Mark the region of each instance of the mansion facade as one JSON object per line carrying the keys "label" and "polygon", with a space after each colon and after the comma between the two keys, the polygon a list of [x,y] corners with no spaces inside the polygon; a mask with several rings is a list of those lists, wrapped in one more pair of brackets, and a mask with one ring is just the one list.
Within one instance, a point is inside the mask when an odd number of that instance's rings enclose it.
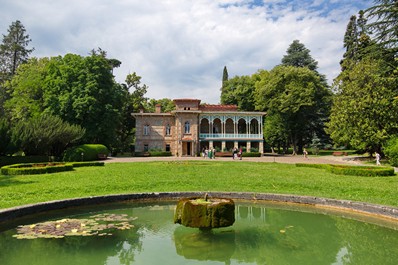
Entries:
{"label": "mansion facade", "polygon": [[247,153],[254,149],[262,154],[264,149],[263,138],[263,116],[267,113],[261,112],[248,112],[238,111],[236,105],[201,105],[199,99],[174,99],[176,109],[168,113],[161,113],[161,105],[157,105],[155,113],[132,113],[136,120],[136,133],[135,152],[142,152],[156,150],[169,151],[175,156],[195,156],[202,150],[206,148],[217,149],[223,151],[231,151],[234,147],[239,148],[246,147]]}

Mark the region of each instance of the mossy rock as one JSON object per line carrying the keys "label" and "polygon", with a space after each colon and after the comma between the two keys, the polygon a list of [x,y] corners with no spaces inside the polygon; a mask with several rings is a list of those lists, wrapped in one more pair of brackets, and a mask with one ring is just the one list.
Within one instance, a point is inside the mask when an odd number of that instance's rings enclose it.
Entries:
{"label": "mossy rock", "polygon": [[229,199],[212,198],[207,200],[200,198],[184,198],[179,201],[177,205],[174,217],[174,223],[178,223],[187,227],[199,228],[202,229],[208,229],[231,226],[235,221],[235,205],[233,200]]}

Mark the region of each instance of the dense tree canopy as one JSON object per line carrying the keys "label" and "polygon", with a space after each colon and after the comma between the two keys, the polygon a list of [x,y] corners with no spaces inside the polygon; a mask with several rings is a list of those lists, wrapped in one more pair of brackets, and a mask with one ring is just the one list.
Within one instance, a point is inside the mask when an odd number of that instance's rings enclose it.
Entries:
{"label": "dense tree canopy", "polygon": [[392,135],[398,133],[398,107],[397,103],[394,99],[398,94],[398,90],[396,86],[396,76],[388,76],[384,70],[383,63],[384,62],[368,58],[370,59],[364,59],[354,65],[348,70],[343,71],[335,81],[335,89],[338,93],[334,96],[330,120],[327,131],[331,134],[332,139],[338,144],[349,145],[355,148],[368,151],[379,151],[383,143]]}
{"label": "dense tree canopy", "polygon": [[63,57],[59,57],[36,59],[34,58],[20,68],[11,83],[12,98],[6,104],[10,117],[15,120],[25,120],[31,117],[36,117],[43,113],[61,117],[64,121],[82,126],[86,131],[82,141],[93,143],[102,143],[111,146],[115,138],[116,129],[121,119],[121,109],[125,95],[122,87],[113,80],[112,69],[108,60],[101,55],[93,55],[85,57],[72,54],[68,54]]}
{"label": "dense tree canopy", "polygon": [[266,130],[273,124],[274,129],[276,121],[283,126],[279,126],[280,130],[277,134],[274,130],[270,134],[280,136],[289,135],[287,140],[293,145],[295,154],[304,144],[311,142],[313,136],[322,126],[325,118],[327,117],[330,94],[329,90],[324,84],[321,77],[315,72],[305,67],[283,66],[277,66],[256,83],[256,108],[259,110],[265,110],[267,114],[264,131],[266,139],[271,137]]}
{"label": "dense tree canopy", "polygon": [[251,76],[236,76],[224,82],[223,89],[221,96],[221,104],[230,104],[237,105],[240,110],[247,111],[253,111],[255,108],[254,102],[255,84],[255,79]]}

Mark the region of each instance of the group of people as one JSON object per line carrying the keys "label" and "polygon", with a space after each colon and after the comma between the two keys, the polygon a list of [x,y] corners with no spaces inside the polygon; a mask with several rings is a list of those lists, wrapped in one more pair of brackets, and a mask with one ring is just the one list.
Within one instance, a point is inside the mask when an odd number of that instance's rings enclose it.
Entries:
{"label": "group of people", "polygon": [[202,151],[202,157],[205,158],[211,159],[215,159],[215,155],[216,151],[214,148],[212,149],[203,148]]}
{"label": "group of people", "polygon": [[243,151],[241,147],[239,150],[235,147],[234,146],[233,153],[233,159],[237,159],[242,160],[242,157]]}

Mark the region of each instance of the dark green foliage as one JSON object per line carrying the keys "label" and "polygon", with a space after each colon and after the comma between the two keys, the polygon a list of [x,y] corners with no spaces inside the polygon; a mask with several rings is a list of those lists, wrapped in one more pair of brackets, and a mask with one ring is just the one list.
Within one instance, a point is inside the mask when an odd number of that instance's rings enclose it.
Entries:
{"label": "dark green foliage", "polygon": [[85,130],[77,125],[71,125],[58,117],[44,114],[37,117],[31,118],[26,121],[22,120],[17,122],[12,131],[12,135],[13,143],[28,155],[51,155],[60,156],[68,145],[77,141],[84,135]]}
{"label": "dark green foliage", "polygon": [[149,155],[153,157],[159,157],[170,156],[172,155],[171,152],[161,151],[149,151]]}
{"label": "dark green foliage", "polygon": [[4,155],[12,153],[12,152],[17,150],[15,150],[15,146],[12,144],[11,137],[11,125],[8,121],[8,120],[4,118],[0,118],[0,155]]}
{"label": "dark green foliage", "polygon": [[310,54],[310,50],[306,48],[304,44],[300,43],[299,40],[294,40],[292,44],[288,47],[287,52],[287,53],[282,59],[282,65],[288,66],[301,67],[305,67],[309,69],[314,71],[316,70],[318,66],[317,67],[318,62],[312,58]]}
{"label": "dark green foliage", "polygon": [[383,149],[386,156],[388,157],[389,161],[390,164],[395,167],[398,167],[398,137],[393,137],[385,144],[384,149]]}
{"label": "dark green foliage", "polygon": [[4,102],[10,97],[9,92],[6,88],[6,82],[11,80],[11,79],[15,74],[18,67],[22,64],[27,61],[30,54],[34,49],[29,49],[27,48],[31,40],[27,34],[25,28],[19,20],[17,20],[10,25],[7,35],[3,35],[3,39],[0,45],[0,118],[4,112]]}
{"label": "dark green foliage", "polygon": [[16,164],[29,163],[36,163],[47,162],[49,161],[49,157],[47,156],[0,156],[0,167],[8,165]]}
{"label": "dark green foliage", "polygon": [[375,37],[377,42],[387,48],[391,53],[396,54],[398,50],[398,28],[397,19],[398,15],[397,2],[396,0],[374,0],[375,5],[366,10],[366,16],[370,19],[371,23],[368,25]]}
{"label": "dark green foliage", "polygon": [[54,173],[67,171],[71,171],[75,167],[101,166],[104,166],[104,162],[81,162],[63,163],[59,163],[52,162],[48,163],[31,163],[15,164],[1,167],[1,175],[26,175],[39,174]]}
{"label": "dark green foliage", "polygon": [[156,108],[156,105],[160,104],[162,113],[167,113],[172,111],[175,110],[175,105],[172,99],[164,98],[162,99],[150,99],[147,103],[145,107],[145,111],[148,112],[155,112]]}
{"label": "dark green foliage", "polygon": [[4,175],[25,175],[40,174],[53,173],[73,170],[73,166],[71,164],[57,163],[44,163],[42,164],[17,164],[5,166],[1,168],[1,174]]}
{"label": "dark green foliage", "polygon": [[[331,93],[321,76],[316,72],[304,67],[285,66],[281,65],[274,68],[269,72],[260,75],[260,80],[256,82],[256,109],[266,111],[267,115],[265,125],[264,136],[274,142],[291,143],[296,154],[305,144],[310,144],[314,134],[322,134],[324,121],[328,118]],[[274,128],[268,132],[269,126]],[[281,140],[285,137],[284,141]]]}
{"label": "dark green foliage", "polygon": [[343,165],[321,164],[309,164],[299,163],[295,165],[298,167],[310,167],[324,169],[332,173],[340,175],[359,176],[373,177],[390,176],[395,176],[394,168],[384,167],[373,167],[357,166]]}
{"label": "dark green foliage", "polygon": [[32,59],[18,70],[11,83],[10,88],[12,92],[10,100],[6,102],[7,115],[15,120],[27,119],[45,113],[57,116],[68,123],[79,125],[86,130],[82,141],[92,143],[103,143],[109,146],[120,139],[116,136],[122,121],[122,111],[129,111],[123,108],[126,106],[128,92],[123,86],[116,83],[112,74],[112,64],[101,54],[95,54],[85,57],[73,54],[68,54],[63,57],[59,56],[51,58]]}
{"label": "dark green foliage", "polygon": [[14,75],[19,65],[27,61],[29,54],[35,49],[27,49],[27,47],[31,41],[31,40],[27,34],[25,28],[19,20],[17,20],[11,24],[8,30],[8,35],[3,35],[3,41],[0,47],[0,66],[1,72],[5,72],[11,75]]}
{"label": "dark green foliage", "polygon": [[228,80],[223,83],[223,87],[221,95],[221,103],[224,104],[230,105],[230,104],[238,106],[239,110],[246,111],[253,111],[255,108],[254,96],[255,90],[255,78],[250,76],[236,76]]}
{"label": "dark green foliage", "polygon": [[86,144],[78,146],[69,149],[65,151],[63,159],[63,161],[94,161],[99,159],[99,155],[108,155],[109,151],[107,147],[103,145],[99,144]]}
{"label": "dark green foliage", "polygon": [[106,164],[103,162],[94,161],[91,161],[87,162],[69,162],[68,164],[72,165],[74,168],[79,167],[84,167],[99,166],[103,166]]}
{"label": "dark green foliage", "polygon": [[259,152],[243,152],[242,155],[242,157],[261,157],[261,153]]}
{"label": "dark green foliage", "polygon": [[387,139],[398,132],[398,102],[394,99],[397,95],[396,74],[390,74],[386,72],[383,61],[366,58],[348,68],[337,77],[334,84],[336,94],[333,99],[333,105],[331,111],[330,120],[327,125],[327,131],[336,144],[350,146],[356,149],[370,152],[379,151],[381,147]]}

